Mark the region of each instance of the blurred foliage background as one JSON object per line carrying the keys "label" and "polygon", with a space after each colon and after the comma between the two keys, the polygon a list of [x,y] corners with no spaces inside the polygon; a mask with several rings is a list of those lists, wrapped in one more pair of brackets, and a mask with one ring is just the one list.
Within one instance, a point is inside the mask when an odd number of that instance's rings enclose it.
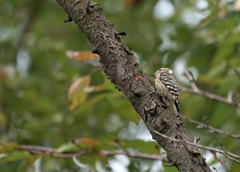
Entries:
{"label": "blurred foliage background", "polygon": [[[164,167],[164,162],[130,158],[123,156],[101,157],[95,153],[77,158],[79,162],[88,165],[88,168],[81,169],[73,159],[36,155],[14,149],[19,145],[36,145],[61,149],[61,151],[76,149],[75,145],[71,143],[71,139],[80,139],[83,148],[101,150],[118,150],[114,145],[114,139],[120,139],[123,147],[129,151],[150,154],[156,154],[160,152],[155,147],[156,143],[152,139],[141,120],[122,93],[118,92],[107,79],[102,71],[85,63],[81,60],[74,60],[66,56],[65,51],[87,51],[93,48],[85,37],[79,31],[74,23],[62,23],[67,15],[55,0],[33,0],[11,1],[1,0],[0,5],[0,142],[0,171],[112,171],[116,172],[135,171],[177,171],[175,167]],[[220,96],[227,97],[229,91],[240,94],[240,86],[239,77],[233,69],[240,71],[240,0],[192,0],[188,1],[178,0],[97,0],[107,19],[116,26],[117,31],[128,33],[122,39],[125,44],[132,48],[139,61],[140,66],[147,75],[154,72],[162,66],[173,68],[179,85],[190,87],[188,82],[182,75],[182,71],[191,70],[201,89],[211,92]],[[240,109],[196,95],[182,92],[180,96],[181,111],[184,116],[200,121],[207,116],[208,124],[231,133],[239,133],[240,115]],[[194,137],[201,137],[200,144],[218,148],[220,139],[226,149],[237,154],[240,153],[240,141],[223,135],[210,133],[203,129],[197,129],[195,125],[186,122],[187,127]],[[214,159],[213,155],[206,151],[201,151],[211,167],[215,167],[220,171],[224,171],[220,163]],[[239,165],[218,155],[220,159],[226,160],[226,166],[233,172],[239,170]]]}

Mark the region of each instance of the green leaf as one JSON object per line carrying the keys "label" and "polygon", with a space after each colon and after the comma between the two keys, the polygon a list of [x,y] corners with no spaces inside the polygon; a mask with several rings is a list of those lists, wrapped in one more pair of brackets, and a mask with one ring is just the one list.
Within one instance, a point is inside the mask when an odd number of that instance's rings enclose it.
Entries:
{"label": "green leaf", "polygon": [[240,33],[236,33],[238,34],[232,34],[225,37],[227,38],[223,40],[220,44],[217,50],[217,52],[215,56],[214,57],[214,61],[213,59],[212,64],[216,64],[221,60],[227,59],[231,57],[231,55],[234,55],[234,50],[235,46],[240,44]]}
{"label": "green leaf", "polygon": [[74,151],[79,149],[76,145],[70,142],[69,143],[62,145],[56,150],[60,153],[68,151]]}
{"label": "green leaf", "polygon": [[17,161],[16,160],[26,159],[30,157],[30,154],[28,152],[24,151],[19,152],[15,151],[17,152],[9,153],[8,154],[3,156],[0,160],[0,162]]}
{"label": "green leaf", "polygon": [[17,168],[17,172],[26,172],[28,168],[28,164],[29,166],[28,161],[24,160],[22,161],[21,162],[18,166]]}
{"label": "green leaf", "polygon": [[6,153],[1,153],[0,155],[0,159],[2,159],[8,156],[8,154]]}
{"label": "green leaf", "polygon": [[130,146],[139,150],[140,152],[148,154],[156,154],[160,153],[158,151],[158,149],[156,149],[156,147],[157,143],[152,141],[151,143],[150,141],[148,142],[140,140],[131,140],[133,141],[129,141],[129,146]]}
{"label": "green leaf", "polygon": [[81,106],[80,106],[76,109],[76,113],[81,111],[88,107],[93,107],[94,105],[95,104],[100,101],[109,96],[109,93],[102,93],[104,94],[99,94],[88,100],[82,103]]}

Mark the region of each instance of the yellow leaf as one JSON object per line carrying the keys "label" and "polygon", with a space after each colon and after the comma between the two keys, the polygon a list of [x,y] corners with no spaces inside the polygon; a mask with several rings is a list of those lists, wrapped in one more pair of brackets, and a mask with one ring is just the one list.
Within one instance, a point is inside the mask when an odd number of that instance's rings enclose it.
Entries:
{"label": "yellow leaf", "polygon": [[87,96],[87,92],[85,90],[90,84],[90,75],[89,75],[82,77],[75,81],[70,87],[68,91],[68,99],[70,102],[70,104],[68,108],[69,111],[73,111],[77,106],[84,102]]}
{"label": "yellow leaf", "polygon": [[99,57],[99,55],[95,54],[94,54],[90,51],[69,51],[71,50],[65,52],[68,57],[73,60],[77,60],[82,61],[93,59],[98,59]]}

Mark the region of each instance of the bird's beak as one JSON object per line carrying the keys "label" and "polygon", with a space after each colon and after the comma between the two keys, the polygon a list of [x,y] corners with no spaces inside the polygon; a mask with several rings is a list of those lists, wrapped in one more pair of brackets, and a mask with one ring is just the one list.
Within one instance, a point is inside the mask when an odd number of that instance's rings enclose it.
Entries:
{"label": "bird's beak", "polygon": [[155,73],[151,73],[151,75],[155,75]]}

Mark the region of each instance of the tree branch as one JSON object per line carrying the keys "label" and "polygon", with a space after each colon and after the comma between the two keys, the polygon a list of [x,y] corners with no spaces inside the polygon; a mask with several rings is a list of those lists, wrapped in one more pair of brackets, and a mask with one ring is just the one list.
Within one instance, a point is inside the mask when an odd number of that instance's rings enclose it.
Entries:
{"label": "tree branch", "polygon": [[[235,96],[238,100],[240,99],[238,95],[235,93],[229,92],[233,94],[228,95],[228,99],[226,99],[217,95],[204,91],[199,92],[200,89],[197,86],[197,84],[191,73],[190,77],[189,75],[186,71],[184,74],[184,75],[190,82],[193,89],[188,88],[181,86],[179,86],[179,89],[183,92],[187,92],[204,96],[210,99],[218,101],[224,103],[228,104],[231,102],[231,98],[229,97]],[[209,130],[209,132],[214,133],[218,133],[231,137],[235,139],[240,139],[240,135],[232,134],[231,134],[226,131],[215,128],[207,124],[202,123],[198,121],[191,119],[180,114],[180,117],[185,120],[189,122],[197,125],[197,128],[204,128]],[[154,82],[154,78],[152,77],[148,77],[148,79],[150,82]],[[239,106],[239,105],[235,103],[231,103],[230,105],[237,107]],[[204,94],[201,93],[205,92],[204,93]]]}
{"label": "tree branch", "polygon": [[113,151],[103,150],[102,152],[101,150],[101,155],[105,156],[118,155],[125,155],[129,157],[136,158],[146,159],[151,160],[160,160],[166,162],[170,162],[167,159],[158,155],[150,155],[139,153],[132,153],[124,151]]}
{"label": "tree branch", "polygon": [[185,120],[189,122],[197,125],[197,128],[204,128],[209,130],[209,132],[214,133],[219,133],[223,135],[225,135],[231,137],[235,139],[240,139],[240,135],[232,134],[231,134],[226,131],[215,128],[207,124],[202,123],[198,121],[191,119],[180,114],[180,117]]}
{"label": "tree branch", "polygon": [[153,131],[157,134],[174,142],[178,142],[180,143],[192,145],[202,149],[208,150],[212,152],[216,152],[222,154],[228,158],[240,164],[240,161],[236,160],[239,159],[240,159],[240,155],[237,155],[227,151],[225,149],[222,145],[221,141],[220,144],[220,149],[218,149],[206,146],[201,145],[196,143],[190,142],[186,140],[182,139],[176,139],[163,134],[157,131]]}
{"label": "tree branch", "polygon": [[49,156],[57,158],[69,158],[81,156],[87,154],[89,154],[89,152],[84,150],[83,151],[79,151],[70,153],[61,153],[57,150],[52,148],[43,147],[41,146],[27,145],[20,145],[15,149],[23,151],[21,150],[27,151],[32,154],[37,154],[42,155]]}
{"label": "tree branch", "polygon": [[191,72],[189,70],[188,72],[184,72],[183,74],[190,82],[192,89],[181,86],[179,86],[179,90],[183,91],[181,92],[186,92],[203,96],[208,98],[209,99],[218,101],[235,107],[239,109],[240,109],[240,103],[235,102],[232,98],[233,94],[231,91],[229,93],[227,98],[222,97],[206,91],[201,90],[197,85],[197,84]]}
{"label": "tree branch", "polygon": [[205,161],[200,154],[196,146],[186,145],[188,152],[180,146],[173,143],[168,139],[160,136],[154,132],[156,130],[172,137],[180,136],[189,142],[193,142],[193,138],[179,118],[176,117],[172,112],[165,108],[165,105],[160,96],[153,88],[150,84],[137,63],[137,59],[132,52],[130,48],[126,46],[122,43],[120,37],[115,33],[119,33],[115,29],[113,24],[109,24],[110,22],[103,16],[101,7],[96,9],[90,4],[96,4],[89,0],[56,0],[63,8],[69,16],[76,24],[80,30],[87,38],[93,46],[94,48],[93,52],[100,55],[100,62],[105,73],[118,90],[122,91],[126,96],[136,111],[143,120],[153,137],[162,147],[167,152],[167,157],[172,164],[177,167],[179,171],[186,172],[192,171],[192,169],[199,172],[204,171],[210,171],[210,170]]}
{"label": "tree branch", "polygon": [[[73,152],[69,153],[70,152],[60,152],[56,149],[39,146],[29,145],[19,145],[16,150],[27,151],[32,154],[36,154],[54,157],[57,158],[67,158],[78,157],[84,155],[89,155],[92,153],[90,152],[85,150]],[[124,155],[125,155],[132,158],[138,158],[152,160],[160,160],[165,162],[169,162],[167,159],[161,156],[157,155],[151,155],[140,153],[134,153],[120,150],[114,151],[107,150],[103,150],[99,152],[99,155],[105,156]]]}
{"label": "tree branch", "polygon": [[230,172],[230,169],[226,166],[225,161],[220,159],[220,158],[217,157],[216,152],[212,152],[212,154],[213,154],[215,159],[219,162],[220,162],[223,167],[224,168],[226,172]]}

